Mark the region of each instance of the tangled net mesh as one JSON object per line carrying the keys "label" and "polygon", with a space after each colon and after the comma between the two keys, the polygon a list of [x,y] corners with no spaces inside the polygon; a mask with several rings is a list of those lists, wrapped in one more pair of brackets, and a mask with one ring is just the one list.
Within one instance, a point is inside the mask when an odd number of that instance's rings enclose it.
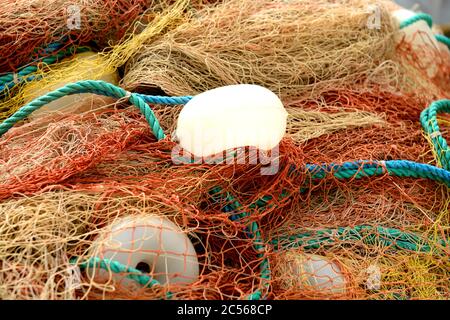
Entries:
{"label": "tangled net mesh", "polygon": [[[359,0],[345,1],[345,5],[323,1],[297,1],[230,1],[198,11],[196,16],[145,47],[143,51],[134,55],[126,67],[126,74],[123,80],[124,86],[131,90],[161,89],[169,95],[193,95],[218,86],[240,83],[250,83],[263,85],[279,95],[283,101],[306,95],[317,96],[328,89],[350,85],[363,81],[369,74],[380,83],[388,83],[397,77],[391,73],[390,60],[395,50],[393,35],[395,27],[386,8],[381,11],[381,29],[369,29],[366,25],[368,18],[368,2]],[[322,19],[325,14],[329,19]]]}
{"label": "tangled net mesh", "polygon": [[[261,165],[241,165],[207,164],[173,165],[171,151],[176,144],[168,139],[156,142],[143,118],[134,108],[98,101],[99,108],[85,113],[52,115],[15,128],[4,137],[0,145],[2,212],[8,212],[1,223],[2,299],[161,299],[243,299],[259,290],[269,299],[343,298],[350,299],[382,299],[447,298],[449,293],[448,247],[443,247],[439,241],[448,238],[448,189],[423,179],[403,179],[386,176],[360,181],[339,181],[330,177],[311,185],[301,168],[305,163],[336,162],[363,158],[382,160],[401,158],[430,163],[435,161],[417,120],[424,99],[381,91],[365,92],[344,90],[325,93],[321,101],[306,99],[289,105],[292,110],[333,121],[340,114],[362,114],[362,120],[370,113],[379,121],[364,124],[365,128],[354,129],[354,119],[327,132],[284,138],[280,146],[279,172],[273,176],[260,176]],[[131,287],[122,277],[137,274],[134,270],[109,271],[109,277],[100,280],[84,269],[76,269],[71,261],[74,257],[81,261],[95,258],[92,248],[109,224],[121,217],[140,214],[162,215],[174,222],[191,239],[198,256],[200,274],[197,280],[191,284],[148,285],[149,281]],[[378,228],[388,228],[419,235],[428,241],[433,250],[399,249],[392,244],[388,245],[371,240],[385,235]],[[179,107],[157,106],[155,112],[165,130],[174,128]],[[340,236],[321,242],[320,231],[372,226],[373,230],[359,231],[360,236]],[[257,221],[266,252],[261,256],[245,228]],[[238,220],[232,220],[224,207],[235,200],[241,204],[233,211],[251,213]],[[271,278],[261,283],[261,265],[266,260],[270,262]],[[338,276],[318,276],[322,267],[329,272],[330,266]],[[254,202],[268,196],[272,198],[263,206],[255,209]],[[219,186],[221,195],[233,196],[215,198],[210,191]],[[288,173],[291,165],[298,167],[300,174],[294,177]],[[312,132],[316,125],[313,120],[310,127],[304,124],[305,133]],[[299,237],[302,242],[294,242],[289,236]],[[309,263],[318,259],[319,266]]]}
{"label": "tangled net mesh", "polygon": [[[50,53],[46,50],[48,46],[57,43],[61,44],[59,51],[69,47],[90,44],[100,51],[118,43],[131,33],[139,33],[147,24],[152,22],[159,12],[176,2],[172,0],[74,0],[69,1],[55,0],[6,0],[3,4],[0,14],[0,48],[3,59],[0,63],[0,73],[14,71],[27,64]],[[217,2],[217,0],[189,0],[189,9],[197,10],[209,4]]]}
{"label": "tangled net mesh", "polygon": [[[157,142],[144,118],[134,107],[98,97],[74,105],[75,113],[59,112],[18,125],[0,139],[0,211],[4,213],[0,217],[0,299],[249,299],[448,299],[450,295],[448,187],[425,179],[399,178],[388,175],[358,179],[339,180],[331,175],[317,181],[303,168],[307,163],[339,163],[363,159],[383,161],[401,159],[439,165],[419,124],[420,113],[433,99],[446,97],[446,77],[449,65],[444,52],[432,51],[440,57],[435,76],[429,77],[428,66],[419,64],[413,53],[394,41],[396,29],[384,7],[381,31],[365,29],[367,1],[345,1],[356,9],[346,12],[329,1],[231,1],[205,8],[200,0],[197,15],[160,38],[153,38],[178,18],[188,2],[179,1],[180,11],[161,19],[157,27],[152,26],[113,49],[101,66],[115,68],[132,56],[123,82],[129,88],[146,91],[155,86],[169,94],[195,94],[216,86],[245,82],[264,85],[280,95],[289,114],[286,136],[279,145],[278,170],[275,175],[260,175],[264,164],[250,164],[254,154],[247,153],[246,164],[174,164],[173,151],[176,146],[171,137]],[[190,283],[154,283],[151,278],[161,270],[142,271],[135,263],[128,261],[119,266],[94,259],[103,257],[95,249],[115,223],[126,217],[163,216],[193,243],[199,266],[199,276]],[[174,132],[181,106],[151,106],[166,133]],[[142,239],[136,236],[134,227],[130,227],[130,255],[146,255],[149,251],[138,245]],[[176,253],[180,265],[186,270],[192,254],[187,250]],[[163,261],[170,253],[157,249],[150,253]],[[317,19],[325,10],[333,12],[334,19]],[[447,134],[448,117],[441,118],[443,135]],[[311,21],[319,34],[305,38],[311,27]],[[292,52],[287,49],[301,43],[308,43]],[[154,238],[162,238],[165,231],[160,227]],[[57,81],[46,73],[48,83]],[[236,65],[248,58],[249,64]],[[96,277],[102,268],[104,277]],[[63,67],[55,74],[64,75]],[[318,52],[308,54],[311,47]],[[297,13],[303,19],[293,19]]]}
{"label": "tangled net mesh", "polygon": [[36,70],[23,77],[18,78],[8,85],[0,94],[0,122],[13,114],[21,107],[43,93],[52,91],[63,86],[68,83],[84,80],[96,80],[101,79],[106,75],[115,74],[134,53],[141,50],[144,43],[159,36],[183,21],[185,15],[199,7],[206,5],[206,1],[196,0],[185,0],[171,1],[160,0],[153,1],[152,10],[142,14],[131,30],[116,43],[94,56],[87,59],[76,56],[70,56],[53,64],[39,63],[35,65]]}
{"label": "tangled net mesh", "polygon": [[431,40],[429,35],[421,31],[417,31],[409,36],[401,32],[397,33],[396,57],[400,70],[400,80],[397,87],[403,92],[410,93],[418,92],[432,100],[448,97],[449,85],[447,80],[450,75],[450,51],[444,44]]}
{"label": "tangled net mesh", "polygon": [[157,1],[147,0],[123,0],[101,1],[97,0],[47,1],[40,0],[26,1],[16,1],[8,0],[2,4],[2,9],[0,15],[0,48],[3,58],[0,64],[0,73],[15,70],[39,57],[39,52],[36,48],[43,50],[49,45],[56,42],[63,42],[63,46],[86,44],[92,41],[101,48],[105,48],[110,44],[120,41],[135,20]]}

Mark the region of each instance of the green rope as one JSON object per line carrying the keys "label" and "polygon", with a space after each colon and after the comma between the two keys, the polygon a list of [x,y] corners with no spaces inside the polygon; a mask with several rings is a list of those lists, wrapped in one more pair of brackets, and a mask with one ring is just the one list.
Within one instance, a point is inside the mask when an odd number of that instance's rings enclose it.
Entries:
{"label": "green rope", "polygon": [[128,98],[129,102],[137,107],[145,117],[153,133],[158,140],[164,139],[165,135],[155,115],[152,110],[143,99],[140,95],[128,92],[121,88],[103,81],[96,81],[88,80],[69,84],[36,99],[21,108],[9,118],[0,124],[0,137],[17,123],[23,120],[33,112],[51,102],[57,100],[62,97],[69,95],[81,93],[92,93],[102,95],[119,99],[124,98]]}
{"label": "green rope", "polygon": [[[117,274],[120,273],[126,273],[126,277],[145,287],[150,288],[157,286],[161,286],[160,282],[159,282],[148,275],[134,268],[126,266],[116,261],[107,259],[102,259],[95,257],[83,262],[79,262],[76,258],[71,259],[70,263],[74,265],[79,265],[80,269],[95,268],[103,269]],[[172,296],[172,293],[168,292],[166,296],[169,300]]]}
{"label": "green rope", "polygon": [[436,239],[436,244],[432,245],[433,239],[424,239],[413,233],[408,233],[397,229],[378,226],[373,226],[364,225],[352,227],[341,227],[334,229],[326,229],[306,232],[299,234],[270,240],[269,243],[274,246],[275,250],[287,249],[291,247],[301,247],[306,250],[311,249],[318,249],[324,246],[331,245],[338,241],[346,241],[350,242],[361,241],[368,245],[376,246],[381,245],[387,247],[392,247],[401,250],[429,253],[437,253],[438,249],[436,246],[440,246],[446,249],[450,249],[450,240]]}
{"label": "green rope", "polygon": [[419,21],[425,21],[431,29],[433,25],[433,20],[431,16],[425,13],[417,13],[416,15],[412,17],[407,19],[400,23],[400,29],[406,28],[407,27]]}
{"label": "green rope", "polygon": [[430,139],[438,161],[443,168],[450,171],[450,151],[446,139],[442,135],[437,119],[437,115],[440,113],[450,113],[450,100],[446,99],[444,100],[439,100],[432,103],[429,107],[422,111],[420,117],[420,121],[423,129],[427,135]]}
{"label": "green rope", "polygon": [[[258,289],[247,297],[248,300],[256,300],[265,299],[263,292],[268,290],[270,286],[271,273],[269,260],[265,255],[265,246],[260,232],[258,223],[253,220],[246,229],[248,238],[253,239],[253,246],[257,254],[258,258],[262,260],[259,267],[260,268],[261,286],[264,290]],[[246,212],[242,212],[242,206],[236,198],[231,193],[227,192],[224,194],[221,187],[214,187],[209,192],[215,202],[226,202],[226,204],[222,210],[222,211],[234,213],[229,217],[234,221],[243,219],[250,216],[250,213]]]}
{"label": "green rope", "polygon": [[435,35],[436,40],[444,44],[450,49],[450,38],[447,37],[441,34],[436,34],[438,35]]}

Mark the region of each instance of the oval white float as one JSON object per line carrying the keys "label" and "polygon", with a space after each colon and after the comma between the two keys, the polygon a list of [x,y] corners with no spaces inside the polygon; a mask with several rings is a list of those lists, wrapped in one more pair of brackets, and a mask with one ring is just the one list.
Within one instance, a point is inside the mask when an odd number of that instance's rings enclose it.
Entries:
{"label": "oval white float", "polygon": [[[199,275],[199,267],[197,255],[192,242],[184,232],[172,222],[163,216],[150,215],[146,216],[132,216],[120,219],[112,225],[108,226],[102,234],[93,245],[92,251],[94,255],[102,259],[108,259],[117,261],[126,266],[143,271],[162,284],[185,284],[195,282]],[[126,278],[124,274],[112,274],[115,280],[128,287],[137,287],[136,283]],[[96,269],[93,275],[92,270],[87,272],[97,280],[107,280],[111,277],[108,271]]]}
{"label": "oval white float", "polygon": [[272,91],[257,85],[241,84],[243,85],[231,85],[210,90],[196,96],[183,107],[178,119],[176,134],[181,147],[198,157],[207,157],[229,149],[250,146],[266,151],[270,150],[277,146],[285,134],[288,114],[279,98]]}

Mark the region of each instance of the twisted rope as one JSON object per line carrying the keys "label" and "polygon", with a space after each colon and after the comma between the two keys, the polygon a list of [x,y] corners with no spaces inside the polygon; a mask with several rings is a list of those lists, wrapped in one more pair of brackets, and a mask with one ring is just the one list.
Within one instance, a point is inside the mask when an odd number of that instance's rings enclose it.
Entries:
{"label": "twisted rope", "polygon": [[[126,278],[128,278],[143,286],[144,287],[151,288],[155,286],[161,286],[160,282],[154,279],[148,275],[134,268],[126,266],[116,261],[107,259],[102,259],[95,257],[83,262],[79,262],[77,258],[71,258],[70,263],[74,265],[78,265],[80,269],[95,268],[103,269],[109,271],[116,274],[119,273],[126,273]],[[172,296],[172,292],[167,292],[166,296],[169,300]]]}
{"label": "twisted rope", "polygon": [[306,172],[310,174],[312,179],[322,179],[331,174],[338,179],[360,179],[366,177],[380,176],[387,174],[393,176],[400,177],[423,178],[442,183],[450,187],[450,172],[441,168],[426,164],[418,163],[413,161],[405,160],[375,161],[361,160],[360,161],[348,162],[341,164],[318,165],[312,164],[306,164]]}
{"label": "twisted rope", "polygon": [[[396,229],[377,226],[362,225],[353,227],[341,227],[334,229],[327,229],[312,231],[290,236],[282,237],[275,239],[269,240],[269,244],[273,245],[275,250],[284,250],[293,247],[301,247],[306,250],[313,249],[318,249],[324,246],[330,245],[338,241],[362,241],[366,244],[376,246],[381,245],[387,247],[393,247],[400,250],[405,250],[428,253],[430,252],[437,253],[436,245],[432,245],[430,239],[424,239],[413,233],[409,233]],[[437,245],[447,249],[450,248],[450,240],[438,239]]]}
{"label": "twisted rope", "polygon": [[433,25],[433,20],[431,15],[424,13],[417,13],[416,15],[409,18],[405,20],[400,23],[400,29],[406,28],[407,27],[419,21],[425,21],[431,29]]}
{"label": "twisted rope", "polygon": [[[361,179],[363,178],[387,175],[406,178],[422,178],[432,180],[444,184],[450,188],[450,171],[430,165],[407,160],[372,161],[370,160],[358,160],[360,161],[347,162],[340,164],[324,164],[320,165],[314,164],[307,164],[302,168],[297,168],[294,164],[290,168],[290,175],[307,174],[310,179],[323,179],[329,176],[333,176],[338,179],[342,180]],[[270,195],[265,195],[250,205],[250,208],[264,208],[274,197]],[[282,199],[291,195],[284,189],[279,197]],[[306,189],[300,186],[300,192],[304,192]]]}
{"label": "twisted rope", "polygon": [[441,34],[436,34],[438,35],[435,35],[437,41],[438,41],[444,44],[450,49],[450,38],[447,37]]}
{"label": "twisted rope", "polygon": [[69,84],[34,100],[20,109],[10,117],[0,124],[0,137],[4,134],[18,122],[25,119],[33,112],[51,102],[57,100],[62,97],[69,95],[81,93],[92,93],[120,99],[121,98],[128,98],[131,104],[135,105],[145,117],[151,128],[154,134],[158,140],[164,139],[165,135],[155,115],[146,102],[150,103],[173,104],[182,104],[191,99],[191,97],[173,97],[147,96],[128,92],[121,88],[102,81],[87,80]]}
{"label": "twisted rope", "polygon": [[450,154],[448,145],[446,139],[442,136],[439,125],[438,126],[437,115],[440,113],[450,113],[450,100],[445,99],[433,102],[429,107],[422,111],[420,117],[420,121],[423,129],[430,139],[432,145],[439,164],[446,170],[450,170]]}

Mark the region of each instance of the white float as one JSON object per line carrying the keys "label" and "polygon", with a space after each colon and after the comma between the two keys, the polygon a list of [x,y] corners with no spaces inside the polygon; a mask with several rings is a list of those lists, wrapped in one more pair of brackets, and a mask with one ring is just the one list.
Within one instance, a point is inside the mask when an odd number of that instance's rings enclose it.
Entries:
{"label": "white float", "polygon": [[[77,67],[74,71],[79,74],[79,78],[66,81],[61,81],[50,86],[43,88],[40,81],[30,83],[29,85],[25,86],[24,91],[25,103],[28,103],[35,99],[59,88],[63,87],[69,83],[84,80],[102,80],[112,84],[117,85],[119,81],[118,71],[104,70],[105,61],[105,57],[93,52],[84,52],[63,60],[62,63],[67,62],[67,63],[72,62]],[[81,102],[89,102],[94,96],[95,94],[85,93],[83,94],[76,94],[63,97],[48,104],[37,110],[30,115],[30,119],[35,119],[56,111],[63,112],[82,112],[87,110],[85,109],[73,109],[73,106]]]}
{"label": "white float", "polygon": [[[104,259],[114,260],[124,265],[147,273],[162,284],[185,284],[195,282],[199,275],[199,267],[197,255],[193,245],[185,232],[165,217],[154,215],[130,216],[119,220],[106,228],[93,245],[92,250],[92,255]],[[127,279],[125,274],[110,274],[107,270],[97,269],[88,269],[88,274],[97,281],[107,281],[112,277],[123,286],[134,288],[140,287],[134,281]]]}
{"label": "white float", "polygon": [[280,261],[283,265],[278,268],[284,272],[280,275],[283,287],[290,287],[299,290],[311,290],[328,294],[343,294],[346,290],[346,279],[339,265],[323,256],[299,253],[295,251],[282,253],[282,258]]}
{"label": "white float", "polygon": [[[427,73],[430,78],[433,78],[438,73],[438,67],[434,61],[435,57],[431,54],[430,50],[435,50],[440,51],[441,47],[436,39],[433,31],[425,20],[420,20],[401,29],[396,35],[397,44],[404,40],[411,45],[411,49],[416,52],[418,59],[422,59],[421,64],[427,67]],[[399,25],[405,21],[417,15],[414,11],[404,9],[400,9],[392,12],[392,15]]]}
{"label": "white float", "polygon": [[248,146],[254,147],[266,151],[271,150],[278,145],[285,134],[288,114],[279,98],[272,91],[257,85],[241,84],[222,87],[207,91],[196,96],[184,106],[179,116],[177,125],[176,136],[181,147],[198,157],[207,157],[230,149]]}

